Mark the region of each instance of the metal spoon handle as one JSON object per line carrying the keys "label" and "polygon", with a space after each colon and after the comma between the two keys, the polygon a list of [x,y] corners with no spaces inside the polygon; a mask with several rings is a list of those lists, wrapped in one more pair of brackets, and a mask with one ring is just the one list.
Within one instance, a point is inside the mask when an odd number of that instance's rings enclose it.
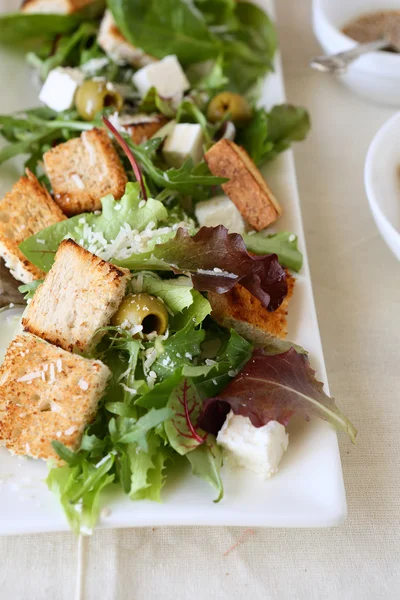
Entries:
{"label": "metal spoon handle", "polygon": [[389,44],[386,39],[383,38],[369,43],[360,44],[349,50],[332,55],[320,56],[315,58],[310,62],[310,66],[314,69],[319,71],[333,73],[333,74],[344,73],[352,62],[364,54],[385,48],[387,48]]}

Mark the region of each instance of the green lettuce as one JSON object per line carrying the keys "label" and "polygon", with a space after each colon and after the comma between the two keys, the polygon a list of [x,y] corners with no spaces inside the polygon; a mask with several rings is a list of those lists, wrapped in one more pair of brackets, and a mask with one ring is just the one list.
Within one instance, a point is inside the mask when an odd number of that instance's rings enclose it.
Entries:
{"label": "green lettuce", "polygon": [[275,158],[278,154],[289,148],[292,141],[300,141],[304,140],[310,129],[310,118],[308,113],[304,108],[286,104],[274,106],[268,113],[264,108],[260,108],[254,111],[251,121],[243,128],[239,129],[237,137],[235,141],[244,147],[256,164],[260,165]]}
{"label": "green lettuce", "polygon": [[204,480],[217,490],[218,495],[214,502],[219,502],[223,497],[224,492],[222,480],[220,474],[220,470],[222,466],[223,459],[221,450],[216,443],[215,438],[209,434],[206,443],[199,446],[191,452],[187,453],[186,456],[191,465],[193,475]]}
{"label": "green lettuce", "polygon": [[[153,223],[155,228],[160,224],[167,224],[169,217],[167,209],[160,201],[150,198],[145,202],[141,200],[139,183],[127,183],[125,195],[117,202],[110,194],[102,199],[102,214],[89,213],[81,214],[55,224],[39,232],[21,243],[20,249],[31,262],[46,272],[51,268],[57,248],[63,239],[71,238],[84,247],[108,260],[113,259],[113,248],[107,248],[108,244],[114,241],[124,227],[129,234],[129,230],[144,231],[149,224]],[[159,241],[166,241],[169,237],[174,236],[176,232],[171,229],[160,237],[154,236],[154,246]]]}
{"label": "green lettuce", "polygon": [[243,234],[242,236],[247,249],[249,251],[259,255],[269,254],[273,253],[277,254],[279,262],[281,265],[297,272],[301,270],[303,259],[302,253],[298,249],[298,238],[295,234],[288,232],[281,232],[274,234],[267,234],[264,232],[255,232],[251,234]]}

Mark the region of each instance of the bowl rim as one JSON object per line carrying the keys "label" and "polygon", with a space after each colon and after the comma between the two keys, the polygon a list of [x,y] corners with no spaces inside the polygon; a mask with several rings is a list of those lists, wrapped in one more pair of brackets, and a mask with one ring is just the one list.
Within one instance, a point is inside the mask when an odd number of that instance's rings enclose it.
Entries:
{"label": "bowl rim", "polygon": [[[385,51],[374,51],[360,58],[352,64],[352,69],[370,73],[373,72],[384,77],[388,76],[396,80],[400,74],[400,53],[396,53]],[[337,47],[332,52],[346,51],[356,46],[357,42],[352,38],[343,33],[339,27],[328,16],[323,6],[324,0],[313,0],[313,9],[315,30],[319,29],[317,20],[322,20],[324,29],[329,29],[331,34],[335,39],[331,41],[330,45]],[[315,31],[318,38],[321,43],[320,32]],[[377,9],[383,10],[378,4]],[[394,68],[397,72],[393,73]]]}
{"label": "bowl rim", "polygon": [[390,233],[396,240],[400,248],[400,232],[382,210],[375,191],[375,187],[372,181],[372,174],[375,154],[381,143],[385,138],[388,132],[392,127],[395,122],[400,121],[400,111],[398,111],[382,124],[381,126],[375,134],[368,148],[364,166],[364,183],[367,197],[373,216],[378,218],[383,223]]}

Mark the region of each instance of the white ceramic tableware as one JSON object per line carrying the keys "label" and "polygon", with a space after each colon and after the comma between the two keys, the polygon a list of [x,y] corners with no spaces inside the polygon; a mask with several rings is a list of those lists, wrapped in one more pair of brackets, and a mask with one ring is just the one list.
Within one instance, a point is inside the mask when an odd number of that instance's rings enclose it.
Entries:
{"label": "white ceramic tableware", "polygon": [[[350,65],[346,73],[337,76],[343,83],[359,94],[373,101],[393,106],[400,107],[400,54],[386,51],[376,51],[362,56]],[[400,9],[400,0],[391,0],[387,2],[383,0],[313,0],[313,22],[314,32],[321,46],[328,55],[351,49],[358,43],[343,33],[341,29],[353,19],[366,14],[387,9]],[[330,76],[325,74],[320,76]]]}

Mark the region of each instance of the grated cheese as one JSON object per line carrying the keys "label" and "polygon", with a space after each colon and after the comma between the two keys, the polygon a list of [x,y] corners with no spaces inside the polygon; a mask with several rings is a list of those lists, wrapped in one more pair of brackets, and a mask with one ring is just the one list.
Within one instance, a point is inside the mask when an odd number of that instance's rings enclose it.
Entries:
{"label": "grated cheese", "polygon": [[78,386],[84,391],[86,391],[89,387],[89,383],[88,385],[87,381],[82,378],[78,381]]}
{"label": "grated cheese", "polygon": [[32,372],[28,373],[21,377],[17,379],[17,382],[30,382],[35,379],[41,377],[42,371],[34,371],[36,372]]}

